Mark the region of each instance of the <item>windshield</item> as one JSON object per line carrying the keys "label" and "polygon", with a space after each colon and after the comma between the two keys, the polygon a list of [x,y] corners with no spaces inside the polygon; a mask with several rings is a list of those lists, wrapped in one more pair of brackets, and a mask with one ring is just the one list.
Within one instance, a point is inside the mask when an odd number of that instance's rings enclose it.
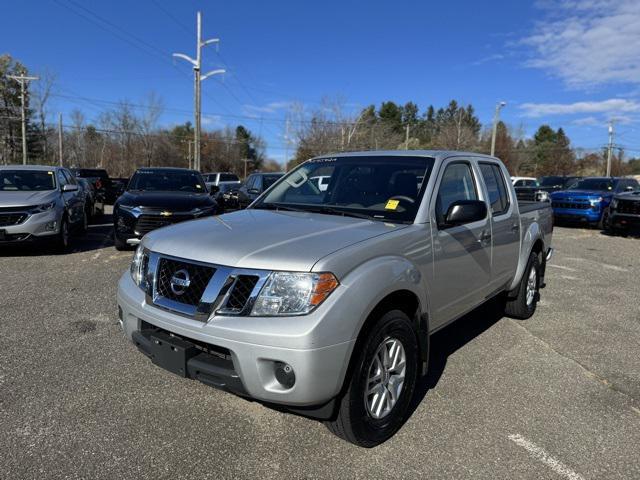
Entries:
{"label": "windshield", "polygon": [[55,176],[53,171],[23,170],[0,170],[0,191],[41,191],[56,190]]}
{"label": "windshield", "polygon": [[[287,175],[253,208],[288,209],[338,215],[348,215],[379,220],[389,220],[409,223],[414,221],[433,163],[433,159],[424,157],[394,156],[360,156],[356,157],[334,157],[309,160]],[[323,177],[323,188],[319,186],[318,177]]]}
{"label": "windshield", "polygon": [[586,190],[605,191],[609,191],[613,190],[615,186],[615,182],[611,179],[603,178],[588,178],[579,181],[568,188],[568,190]]}
{"label": "windshield", "polygon": [[145,191],[170,191],[193,192],[203,193],[207,191],[204,185],[201,175],[195,172],[183,171],[138,170],[134,175],[129,183],[128,190]]}
{"label": "windshield", "polygon": [[283,176],[282,174],[278,175],[267,175],[263,176],[263,190],[265,190],[272,186],[277,180]]}
{"label": "windshield", "polygon": [[539,181],[539,185],[543,187],[562,187],[564,181],[563,177],[555,176],[548,176],[546,177],[542,177]]}

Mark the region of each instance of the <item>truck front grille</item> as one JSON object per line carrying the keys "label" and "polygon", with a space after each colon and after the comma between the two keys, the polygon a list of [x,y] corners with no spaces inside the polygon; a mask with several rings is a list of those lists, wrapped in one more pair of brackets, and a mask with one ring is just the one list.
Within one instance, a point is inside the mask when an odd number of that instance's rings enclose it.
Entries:
{"label": "truck front grille", "polygon": [[271,272],[263,270],[243,269],[236,269],[224,266],[196,262],[173,257],[169,257],[153,252],[149,252],[149,269],[146,275],[150,281],[150,287],[147,293],[147,302],[167,310],[173,311],[206,322],[209,317],[217,312],[222,315],[243,315],[249,312],[257,294]]}
{"label": "truck front grille", "polygon": [[[165,258],[161,258],[158,265],[157,282],[157,291],[159,295],[174,301],[188,305],[194,306],[198,306],[205,290],[215,271],[214,268],[186,262]],[[190,285],[186,286],[172,284],[172,278],[175,276],[182,279],[188,279]]]}
{"label": "truck front grille", "polygon": [[627,214],[640,215],[640,201],[624,200],[619,200],[617,205],[616,210],[619,213]]}
{"label": "truck front grille", "polygon": [[586,210],[592,207],[590,203],[586,203],[568,202],[552,201],[552,207],[554,208],[573,209],[577,209]]}

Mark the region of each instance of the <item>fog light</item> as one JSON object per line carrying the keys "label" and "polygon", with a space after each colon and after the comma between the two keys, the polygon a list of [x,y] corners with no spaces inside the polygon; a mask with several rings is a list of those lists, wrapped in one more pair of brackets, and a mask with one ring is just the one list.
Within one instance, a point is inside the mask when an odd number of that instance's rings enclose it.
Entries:
{"label": "fog light", "polygon": [[295,374],[292,367],[288,364],[280,363],[280,362],[276,364],[275,376],[278,382],[284,387],[288,389],[293,387],[295,383]]}
{"label": "fog light", "polygon": [[57,222],[55,221],[51,221],[53,222],[47,222],[45,225],[45,230],[50,231],[55,231],[57,227]]}

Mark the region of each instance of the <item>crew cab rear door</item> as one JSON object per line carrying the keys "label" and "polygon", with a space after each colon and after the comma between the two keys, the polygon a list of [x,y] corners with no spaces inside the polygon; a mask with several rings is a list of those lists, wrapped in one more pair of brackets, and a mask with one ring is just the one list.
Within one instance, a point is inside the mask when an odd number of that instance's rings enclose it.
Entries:
{"label": "crew cab rear door", "polygon": [[460,200],[485,200],[484,191],[481,187],[471,160],[461,157],[454,157],[444,161],[439,171],[430,205],[430,216],[433,251],[433,270],[430,285],[432,328],[437,328],[470,310],[482,302],[490,289],[491,275],[491,226],[489,216],[482,220],[455,226],[446,226],[443,220],[452,202]]}
{"label": "crew cab rear door", "polygon": [[515,197],[505,180],[505,172],[498,162],[481,160],[477,164],[486,190],[491,218],[492,244],[492,277],[491,282],[494,290],[500,288],[513,279],[517,267],[520,250],[520,221]]}

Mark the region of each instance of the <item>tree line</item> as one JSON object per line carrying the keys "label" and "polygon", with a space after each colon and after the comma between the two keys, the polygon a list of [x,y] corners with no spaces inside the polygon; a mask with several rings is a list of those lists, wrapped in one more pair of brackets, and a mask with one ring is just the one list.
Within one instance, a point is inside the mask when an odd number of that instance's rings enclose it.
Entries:
{"label": "tree line", "polygon": [[[361,109],[357,115],[345,114],[344,101],[324,99],[318,108],[308,112],[302,104],[293,104],[287,114],[285,139],[292,148],[293,158],[283,167],[289,168],[313,156],[345,151],[393,149],[436,149],[461,150],[490,153],[492,125],[482,125],[472,104],[462,105],[454,99],[441,108],[430,105],[422,112],[414,101],[403,105],[387,101]],[[137,168],[145,166],[190,166],[193,131],[191,122],[169,127],[158,124],[165,109],[161,96],[151,93],[137,104],[124,100],[102,111],[90,121],[81,110],[75,109],[66,118],[63,128],[63,163],[68,166],[106,168],[112,176],[128,176]],[[585,151],[574,147],[562,128],[555,129],[541,124],[532,137],[527,137],[522,127],[515,128],[498,121],[496,131],[495,154],[504,161],[512,175],[532,176],[576,174],[581,175],[604,175],[606,167],[606,151]],[[202,131],[201,165],[202,171],[232,171],[242,176],[244,172],[281,170],[283,166],[267,158],[265,140],[241,125]],[[27,142],[30,163],[58,164],[58,131],[55,122],[51,123],[50,101],[56,86],[55,75],[43,72],[38,81],[31,82],[26,94]],[[27,74],[29,69],[9,55],[0,55],[0,164],[22,163],[20,85],[8,75]],[[640,158],[624,161],[624,152],[618,148],[613,154],[612,175],[640,173]]]}
{"label": "tree line", "polygon": [[[447,106],[437,108],[430,104],[422,113],[415,102],[408,102],[402,106],[391,101],[382,102],[378,108],[374,105],[367,106],[356,116],[343,116],[342,101],[324,100],[321,107],[311,112],[305,112],[302,106],[294,107],[292,124],[299,126],[294,132],[297,149],[292,163],[297,164],[312,156],[347,150],[411,149],[462,150],[490,154],[491,145],[492,125],[482,125],[471,104],[463,105],[452,99]],[[527,176],[560,175],[605,175],[607,151],[590,152],[573,148],[570,140],[562,128],[555,130],[546,124],[540,125],[532,137],[526,138],[523,127],[513,128],[499,121],[496,130],[495,155],[504,162],[512,175]],[[616,149],[612,157],[612,175],[640,174],[640,158],[624,162],[624,150]]]}
{"label": "tree line", "polygon": [[[138,104],[123,100],[102,111],[91,122],[79,108],[71,111],[63,124],[63,164],[71,167],[88,168],[103,167],[114,177],[129,177],[138,167],[153,166],[189,167],[193,138],[193,128],[190,122],[167,128],[158,124],[164,109],[164,102],[158,94],[151,93]],[[259,170],[280,170],[280,165],[266,158],[264,140],[242,125],[202,131],[201,140],[201,167],[203,171],[229,171],[242,175],[246,166],[248,172]],[[49,103],[55,89],[55,76],[46,73],[29,85],[25,98],[27,131],[27,145],[29,164],[59,164],[58,125],[50,120]],[[21,112],[20,85],[8,75],[29,74],[25,66],[8,55],[1,55],[0,60],[0,164],[22,164]]]}

